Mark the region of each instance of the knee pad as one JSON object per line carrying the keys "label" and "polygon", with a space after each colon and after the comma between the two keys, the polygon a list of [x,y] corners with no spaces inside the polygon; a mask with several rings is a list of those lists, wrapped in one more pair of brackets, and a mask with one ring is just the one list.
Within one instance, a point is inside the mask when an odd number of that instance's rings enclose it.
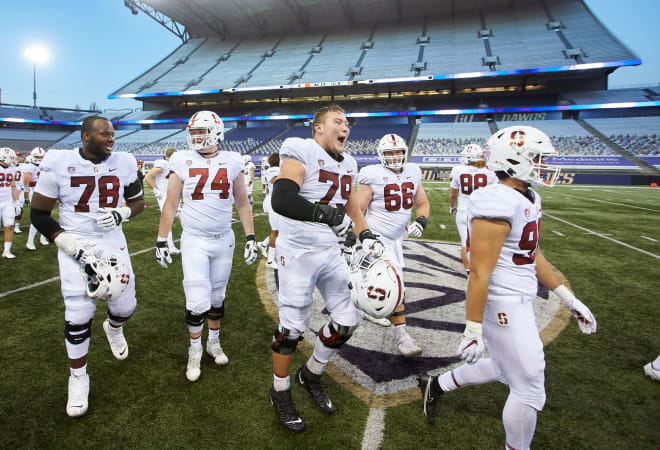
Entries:
{"label": "knee pad", "polygon": [[189,310],[186,310],[186,323],[190,326],[197,327],[203,325],[208,313],[208,310],[200,314],[196,314]]}
{"label": "knee pad", "polygon": [[208,320],[218,320],[224,317],[224,303],[223,305],[219,307],[211,306],[210,310],[208,311],[207,316]]}
{"label": "knee pad", "polygon": [[336,349],[340,348],[343,344],[349,340],[357,326],[347,326],[334,323],[336,322],[331,321],[319,331],[319,338],[324,345],[330,348]]}
{"label": "knee pad", "polygon": [[89,339],[91,335],[91,330],[92,318],[87,323],[78,325],[73,323],[69,321],[65,321],[65,339],[70,343],[74,345],[78,345],[82,344],[85,340]]}
{"label": "knee pad", "polygon": [[295,351],[299,341],[303,340],[303,336],[296,332],[280,326],[275,330],[271,344],[271,349],[278,354],[289,355]]}
{"label": "knee pad", "polygon": [[110,324],[114,326],[121,326],[132,316],[132,312],[129,316],[124,316],[116,315],[108,311],[108,316]]}

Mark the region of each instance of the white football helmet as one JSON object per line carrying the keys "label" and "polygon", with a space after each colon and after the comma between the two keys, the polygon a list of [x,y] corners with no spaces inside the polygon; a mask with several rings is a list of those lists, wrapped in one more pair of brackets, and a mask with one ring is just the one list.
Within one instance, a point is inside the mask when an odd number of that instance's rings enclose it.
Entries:
{"label": "white football helmet", "polygon": [[[224,125],[221,118],[215,113],[210,111],[199,111],[193,115],[189,121],[187,128],[187,136],[188,144],[190,149],[198,152],[217,145],[224,141]],[[205,130],[205,133],[195,134],[191,134],[191,130],[200,130]]]}
{"label": "white football helmet", "polygon": [[403,300],[404,296],[404,287],[400,276],[394,266],[386,259],[382,257],[378,258],[371,257],[366,253],[359,249],[351,260],[349,277],[351,289],[351,299],[357,308],[375,318],[384,318],[390,316]]}
{"label": "white football helmet", "polygon": [[[404,139],[396,134],[387,134],[380,139],[377,148],[377,152],[381,163],[384,167],[395,170],[402,169],[406,162],[406,157],[408,152],[408,148]],[[403,150],[403,155],[386,155],[387,152],[391,152],[397,150]]]}
{"label": "white football helmet", "polygon": [[480,145],[476,144],[467,144],[464,148],[461,154],[461,164],[467,165],[472,162],[484,159],[484,152]]}
{"label": "white football helmet", "polygon": [[543,185],[552,186],[556,183],[561,167],[546,165],[543,159],[548,156],[552,156],[558,154],[545,133],[531,126],[512,126],[501,130],[492,135],[488,141],[488,168],[493,171],[502,171],[512,178],[527,182],[534,186]]}
{"label": "white football helmet", "polygon": [[247,155],[243,155],[244,164],[247,166],[251,161],[251,156]]}
{"label": "white football helmet", "polygon": [[264,172],[270,168],[269,162],[268,161],[268,157],[263,157],[261,163],[261,168],[262,172]]}
{"label": "white football helmet", "polygon": [[92,256],[81,265],[80,269],[87,286],[87,294],[90,298],[108,301],[112,301],[118,298],[124,291],[128,285],[131,276],[127,265],[124,263],[115,255],[108,256],[104,254],[99,256]]}
{"label": "white football helmet", "polygon": [[1,162],[7,165],[7,167],[11,167],[14,166],[14,162],[16,158],[16,156],[15,152],[11,149],[7,147],[0,147],[0,162]]}
{"label": "white football helmet", "polygon": [[30,154],[32,158],[31,159],[33,164],[37,165],[41,165],[40,164],[42,160],[45,155],[45,150],[40,147],[36,147],[32,149]]}

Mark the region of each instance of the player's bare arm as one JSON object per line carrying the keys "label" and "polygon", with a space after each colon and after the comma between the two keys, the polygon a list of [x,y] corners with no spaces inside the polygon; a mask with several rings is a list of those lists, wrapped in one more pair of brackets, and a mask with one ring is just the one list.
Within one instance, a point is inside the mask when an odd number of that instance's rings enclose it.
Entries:
{"label": "player's bare arm", "polygon": [[536,268],[537,278],[540,283],[544,286],[550,290],[553,290],[562,284],[558,277],[557,277],[552,269],[551,265],[542,253],[540,249],[537,249],[535,254]]}
{"label": "player's bare arm", "polygon": [[368,229],[368,225],[363,212],[360,207],[357,194],[355,191],[352,191],[346,204],[346,212],[353,221],[354,225],[354,232],[358,237],[362,231]]}
{"label": "player's bare arm", "polygon": [[29,198],[30,184],[32,176],[31,171],[30,173],[29,171],[24,173],[23,179],[24,185],[24,197],[26,201],[29,201]]}
{"label": "player's bare arm", "polygon": [[372,199],[373,195],[373,190],[371,186],[366,184],[359,184],[357,191],[357,202],[361,211],[364,213]]}
{"label": "player's bare arm", "polygon": [[[245,183],[236,181],[243,181],[237,179],[243,175],[239,173],[232,183],[233,185],[233,194],[237,210],[246,236],[249,235],[254,234],[253,218],[252,213],[252,209],[250,205]],[[169,197],[169,190],[168,195]]]}
{"label": "player's bare arm", "polygon": [[163,172],[163,169],[159,167],[154,167],[149,171],[145,177],[145,181],[149,187],[153,190],[155,190],[156,189],[155,184],[155,177],[159,175],[159,174]]}
{"label": "player's bare arm", "polygon": [[167,236],[171,230],[172,224],[178,208],[183,187],[180,178],[175,173],[171,173],[168,179],[168,187],[166,200],[162,209],[158,233],[159,237]]}
{"label": "player's bare arm", "polygon": [[466,320],[481,323],[483,318],[483,312],[487,298],[489,278],[495,268],[500,253],[507,235],[512,229],[508,221],[476,218],[472,222],[472,231],[470,237],[470,257],[471,271],[468,283],[466,305]]}
{"label": "player's bare arm", "polygon": [[428,218],[430,214],[430,203],[424,189],[421,182],[413,199],[413,201],[416,211],[416,218],[423,217]]}
{"label": "player's bare arm", "polygon": [[280,172],[277,178],[278,180],[287,179],[294,181],[298,186],[302,185],[304,178],[306,174],[306,170],[303,164],[293,159],[287,159],[282,162]]}
{"label": "player's bare arm", "polygon": [[450,194],[449,201],[450,199],[450,214],[455,215],[457,207],[457,204],[459,195],[459,191],[458,189],[452,188]]}

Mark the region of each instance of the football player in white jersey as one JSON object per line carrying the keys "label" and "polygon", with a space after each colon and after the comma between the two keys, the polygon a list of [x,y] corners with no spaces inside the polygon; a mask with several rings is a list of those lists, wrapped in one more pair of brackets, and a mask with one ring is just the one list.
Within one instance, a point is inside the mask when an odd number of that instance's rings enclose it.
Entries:
{"label": "football player in white jersey", "polygon": [[292,402],[289,372],[293,353],[309,324],[314,288],[319,288],[331,320],[318,330],[313,354],[305,364],[296,371],[295,382],[308,391],[317,407],[325,414],[333,414],[336,410],[322,388],[321,377],[329,360],[350,337],[359,324],[361,314],[350,300],[349,281],[349,268],[339,251],[338,236],[344,236],[352,222],[366,252],[377,258],[383,253],[383,245],[369,229],[359,208],[353,187],[358,169],[355,159],[344,152],[349,133],[348,122],[342,109],[337,104],[317,110],[313,120],[312,139],[289,138],[284,141],[280,150],[280,173],[275,183],[271,200],[274,211],[280,214],[277,248],[277,260],[279,276],[279,324],[271,341],[274,380],[270,392],[270,399],[281,425],[294,432],[304,432],[305,425]]}
{"label": "football player in white jersey", "polygon": [[[159,159],[154,162],[153,168],[149,171],[145,177],[146,184],[153,190],[160,210],[162,211],[167,193],[169,171],[169,162],[172,154],[176,152],[175,148],[171,147],[166,150],[164,159]],[[176,248],[173,239],[172,232],[170,231],[167,237],[168,248],[170,255],[176,255],[180,253],[180,250]]]}
{"label": "football player in white jersey", "polygon": [[175,152],[170,161],[167,195],[161,216],[156,247],[156,260],[165,268],[172,262],[166,240],[182,196],[184,201],[180,217],[182,227],[181,244],[182,266],[184,277],[183,284],[186,300],[186,319],[190,340],[189,354],[186,376],[190,382],[197,381],[201,372],[203,322],[208,321],[209,332],[205,350],[219,366],[229,362],[220,344],[219,335],[220,320],[224,315],[225,293],[232,266],[235,243],[232,221],[233,204],[235,203],[246,237],[244,256],[247,265],[253,264],[257,257],[257,252],[251,208],[247,198],[243,174],[244,163],[239,153],[219,150],[218,145],[224,140],[224,127],[221,119],[215,112],[201,111],[194,114],[189,121],[187,131],[190,151]]}
{"label": "football player in white jersey", "polygon": [[14,179],[18,192],[19,200],[21,207],[20,213],[15,217],[15,224],[14,233],[17,234],[23,233],[20,229],[20,222],[23,216],[22,212],[25,201],[23,191],[24,191],[23,178],[23,174],[25,170],[25,165],[23,157],[20,152],[16,151],[15,168],[15,175]]}
{"label": "football player in white jersey", "polygon": [[266,171],[270,168],[270,164],[268,162],[269,157],[263,156],[265,157],[262,157],[260,174],[262,185],[262,193],[265,198],[268,194],[267,192],[266,179]]}
{"label": "football player in white jersey", "polygon": [[[96,309],[96,296],[91,293],[104,282],[81,275],[81,265],[87,270],[90,262],[99,255],[113,255],[118,265],[126,268],[119,281],[122,285],[121,294],[107,302],[108,316],[102,324],[113,355],[118,361],[128,357],[128,348],[122,327],[136,309],[135,282],[125,237],[122,231],[122,220],[139,214],[144,208],[142,185],[137,179],[135,158],[132,154],[112,151],[114,140],[114,129],[110,121],[101,116],[89,116],[84,119],[81,131],[82,148],[70,150],[49,150],[41,163],[41,174],[31,202],[31,218],[33,225],[59,248],[58,257],[62,293],[65,309],[65,341],[70,367],[66,412],[71,417],[81,416],[87,411],[90,378],[87,373],[87,357],[92,329],[91,325]],[[59,199],[59,223],[51,217],[51,211]],[[126,206],[121,206],[122,199],[126,201]]]}
{"label": "football player in white jersey", "polygon": [[275,250],[279,227],[279,215],[273,211],[271,203],[271,198],[274,182],[276,181],[280,171],[279,162],[279,152],[273,152],[268,159],[268,168],[263,176],[265,180],[264,186],[266,194],[263,203],[263,210],[267,213],[271,230],[270,235],[263,241],[258,244],[263,256],[267,258],[267,268],[272,269],[277,269],[276,254]]}
{"label": "football player in white jersey", "polygon": [[11,251],[13,239],[15,217],[18,216],[22,209],[22,204],[19,200],[18,193],[15,182],[16,169],[15,168],[16,156],[14,151],[7,147],[0,148],[0,218],[4,231],[4,245],[1,257],[11,259],[16,257]]}
{"label": "football player in white jersey", "polygon": [[463,150],[461,156],[461,164],[452,168],[451,174],[450,213],[456,217],[456,223],[462,245],[461,256],[465,269],[469,274],[469,266],[466,253],[467,227],[467,206],[469,202],[469,196],[476,190],[490,184],[498,182],[495,173],[487,168],[483,150],[478,144],[468,144]]}
{"label": "football player in white jersey", "polygon": [[[539,282],[559,296],[563,304],[577,320],[580,330],[587,335],[596,332],[597,322],[590,310],[562,284],[541,252],[538,244],[542,209],[540,196],[531,186],[555,184],[560,168],[546,165],[542,158],[557,153],[546,134],[535,128],[527,126],[513,126],[496,132],[489,140],[489,167],[496,172],[500,182],[480,189],[471,195],[468,210],[468,255],[471,264],[466,303],[466,327],[457,354],[468,363],[440,376],[422,376],[419,380],[424,400],[424,413],[432,424],[437,403],[442,394],[464,386],[499,381],[508,385],[510,392],[502,413],[507,448],[529,449],[535,431],[537,412],[543,409],[546,397],[544,382],[545,364],[543,346],[536,325],[532,304]],[[489,358],[480,358],[484,348],[484,338],[488,342]]]}
{"label": "football player in white jersey", "polygon": [[253,204],[253,180],[255,172],[255,166],[251,159],[250,155],[244,155],[243,158],[245,167],[244,168],[244,178],[250,206]]}
{"label": "football player in white jersey", "polygon": [[[371,229],[377,234],[385,246],[388,258],[395,267],[403,282],[403,270],[404,264],[402,242],[407,233],[413,237],[421,237],[430,213],[430,204],[421,183],[422,174],[418,165],[406,162],[408,148],[403,138],[395,134],[386,134],[379,142],[377,148],[380,164],[368,166],[361,169],[358,178],[357,198],[362,211],[366,211],[366,219]],[[407,357],[419,355],[422,351],[406,330],[405,303],[401,303],[390,317],[395,327],[397,347],[401,354]],[[413,205],[416,209],[416,220],[409,226]],[[371,319],[365,314],[368,320],[388,320],[386,319]]]}
{"label": "football player in white jersey", "polygon": [[[31,202],[32,197],[40,175],[40,165],[45,154],[44,148],[36,147],[31,150],[30,159],[25,171],[23,172],[24,194],[26,202]],[[37,229],[32,224],[29,229],[26,248],[33,251],[37,249],[34,242],[37,233]],[[48,245],[48,239],[42,234],[40,237],[40,245]]]}

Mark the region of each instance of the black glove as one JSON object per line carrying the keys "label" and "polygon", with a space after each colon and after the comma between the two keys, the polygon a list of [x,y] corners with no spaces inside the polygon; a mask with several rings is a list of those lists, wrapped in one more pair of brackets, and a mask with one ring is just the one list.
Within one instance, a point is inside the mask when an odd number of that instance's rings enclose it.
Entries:
{"label": "black glove", "polygon": [[342,205],[337,206],[336,208],[329,205],[324,205],[316,202],[313,217],[313,221],[327,224],[330,226],[336,226],[342,224],[345,214],[345,207]]}
{"label": "black glove", "polygon": [[352,232],[348,232],[345,239],[344,243],[344,247],[354,247],[357,241],[357,236]]}

